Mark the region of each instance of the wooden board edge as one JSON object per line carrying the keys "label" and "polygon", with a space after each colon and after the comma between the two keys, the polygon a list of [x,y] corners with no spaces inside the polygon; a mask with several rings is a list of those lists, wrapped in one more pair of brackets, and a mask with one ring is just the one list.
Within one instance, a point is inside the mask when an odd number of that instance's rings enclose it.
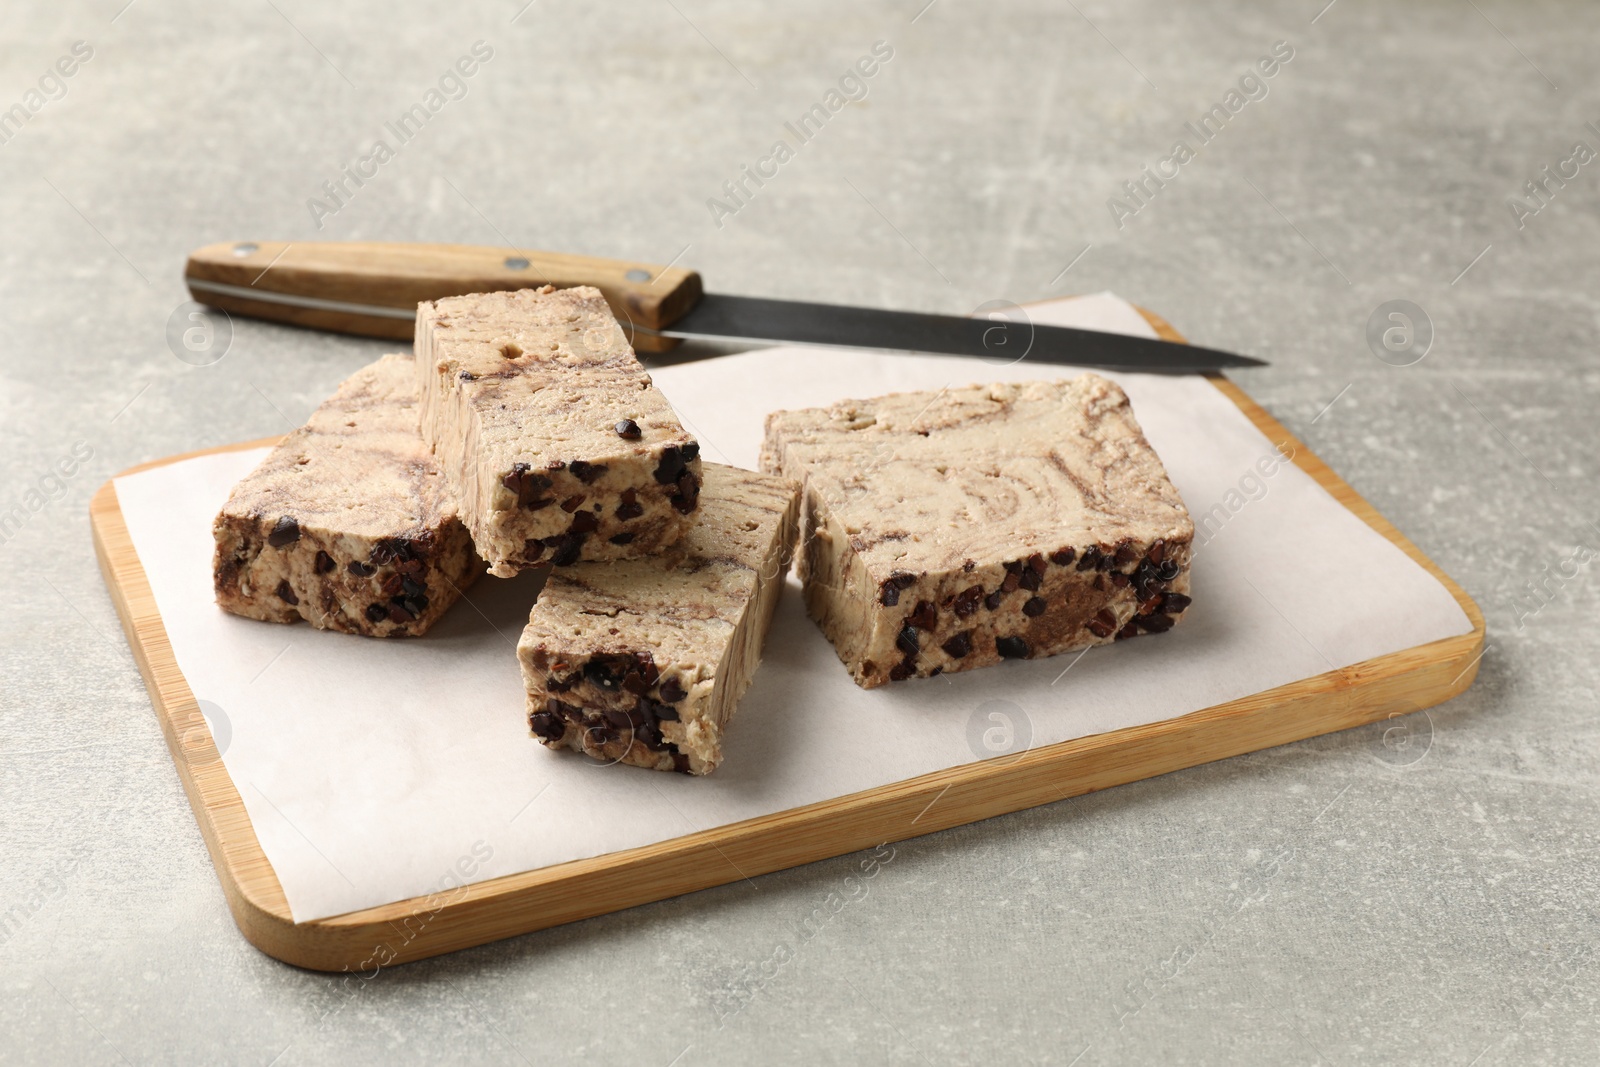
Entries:
{"label": "wooden board edge", "polygon": [[[1478,606],[1435,564],[1250,398],[1225,378],[1209,376],[1273,441],[1294,441],[1296,462],[1340,501],[1444,583],[1470,617],[1474,630],[1163,722],[1097,735],[944,771],[630,850],[511,875],[322,920],[294,924],[282,891],[177,664],[119,510],[112,480],[101,486],[90,505],[98,558],[236,922],[248,941],[274,958],[314,970],[355,972],[415,960],[872,847],[1429,707],[1461,693],[1474,681],[1485,630]],[[200,455],[272,445],[281,438],[268,438],[140,464],[116,477]],[[1164,337],[1182,340],[1164,321],[1140,309]]]}

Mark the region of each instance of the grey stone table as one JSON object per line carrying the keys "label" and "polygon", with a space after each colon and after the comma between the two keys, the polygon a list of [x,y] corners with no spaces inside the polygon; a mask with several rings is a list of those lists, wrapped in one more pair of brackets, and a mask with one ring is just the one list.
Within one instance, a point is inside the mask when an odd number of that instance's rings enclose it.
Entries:
{"label": "grey stone table", "polygon": [[[431,5],[85,0],[9,7],[0,52],[0,461],[6,603],[0,629],[0,1062],[100,1063],[526,1062],[1583,1063],[1600,1057],[1600,730],[1595,723],[1600,330],[1600,96],[1593,59],[1600,13],[1592,4],[1479,0],[1126,3],[827,2],[765,7],[701,0],[584,5],[518,0]],[[1260,753],[903,843],[860,898],[802,937],[801,925],[859,862],[850,856],[386,972],[354,993],[260,955],[237,935],[92,557],[85,505],[102,480],[137,461],[284,431],[383,344],[237,320],[223,358],[202,367],[177,359],[167,340],[186,250],[237,237],[458,241],[684,261],[724,290],[966,313],[983,303],[1110,289],[1162,313],[1194,340],[1270,359],[1237,379],[1478,598],[1492,628],[1478,683],[1463,697],[1410,720],[1401,746],[1376,726]],[[1413,337],[1369,346],[1368,318],[1394,299],[1422,308]],[[893,51],[834,114],[826,96],[879,40]],[[818,102],[830,119],[779,163],[771,146]],[[403,139],[388,127],[420,103],[429,119]],[[478,41],[491,53],[467,78],[449,73]],[[746,165],[773,176],[731,194]]]}

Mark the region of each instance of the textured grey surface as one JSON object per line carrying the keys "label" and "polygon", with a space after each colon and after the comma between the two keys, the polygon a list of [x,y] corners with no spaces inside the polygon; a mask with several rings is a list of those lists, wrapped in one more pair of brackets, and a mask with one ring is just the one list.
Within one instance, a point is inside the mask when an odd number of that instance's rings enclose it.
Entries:
{"label": "textured grey surface", "polygon": [[[694,0],[613,5],[461,3],[439,12],[278,0],[237,6],[100,0],[10,8],[0,49],[0,109],[17,102],[79,38],[95,53],[0,151],[6,225],[0,245],[0,511],[24,508],[2,544],[8,602],[0,622],[0,1060],[7,1062],[813,1062],[1584,1063],[1600,1048],[1600,827],[1594,564],[1553,580],[1577,544],[1597,549],[1599,163],[1586,166],[1519,230],[1506,199],[1581,142],[1600,149],[1593,57],[1600,11],[1576,2],[1338,0],[1271,3],[979,3],[807,4],[778,9]],[[724,290],[944,310],[1108,288],[1161,312],[1195,340],[1272,360],[1237,379],[1469,589],[1491,621],[1490,646],[1474,689],[1392,734],[1373,726],[902,843],[861,894],[850,856],[382,973],[351,991],[259,955],[235,931],[93,560],[85,505],[103,479],[136,462],[284,430],[384,345],[239,321],[224,359],[205,367],[178,361],[164,339],[187,249],[227,237],[464,241],[687,261]],[[848,107],[719,229],[704,204],[880,38],[896,49],[862,103]],[[319,233],[305,203],[480,38],[495,56]],[[1294,60],[1119,231],[1106,202],[1282,38]],[[1363,335],[1372,310],[1394,298],[1421,304],[1437,332],[1426,359],[1401,369],[1375,359]],[[77,441],[94,454],[70,479],[48,477]]]}

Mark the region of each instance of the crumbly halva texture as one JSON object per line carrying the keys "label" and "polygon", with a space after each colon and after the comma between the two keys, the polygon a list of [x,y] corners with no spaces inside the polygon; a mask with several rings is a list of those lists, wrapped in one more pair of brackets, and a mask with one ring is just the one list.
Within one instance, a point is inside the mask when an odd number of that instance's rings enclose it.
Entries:
{"label": "crumbly halva texture", "polygon": [[421,433],[441,462],[478,550],[496,576],[510,576],[529,566],[644,557],[679,539],[691,525],[701,486],[699,449],[637,359],[599,290],[592,287],[544,288],[451,297],[418,305],[415,346],[421,395]]}
{"label": "crumbly halva texture", "polygon": [[553,570],[533,609],[517,650],[527,690],[530,733],[549,747],[577,750],[601,761],[700,775],[710,774],[722,761],[721,737],[753,677],[793,552],[798,508],[798,488],[788,480],[708,462],[697,522],[682,540],[656,557],[629,561],[584,563]]}
{"label": "crumbly halva texture", "polygon": [[1068,381],[994,384],[841,402],[828,408],[772,413],[767,421],[761,468],[804,482],[803,544],[799,566],[808,609],[860,686],[987,666],[1006,658],[1035,658],[1171,628],[1188,607],[1193,524],[1179,495],[1144,436],[1121,387],[1094,374]]}
{"label": "crumbly halva texture", "polygon": [[290,434],[234,489],[215,521],[214,585],[218,605],[235,614],[271,622],[307,621],[320,628],[370,636],[413,636],[425,633],[483,570],[440,470],[417,431],[417,393],[411,356],[388,355],[353,374],[315,411],[306,425]]}

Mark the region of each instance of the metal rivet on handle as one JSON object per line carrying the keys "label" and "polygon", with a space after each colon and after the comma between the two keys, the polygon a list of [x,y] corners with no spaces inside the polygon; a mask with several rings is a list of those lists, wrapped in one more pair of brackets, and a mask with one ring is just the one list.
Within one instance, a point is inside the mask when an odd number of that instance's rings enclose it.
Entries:
{"label": "metal rivet on handle", "polygon": [[625,274],[625,279],[634,282],[644,282],[649,280],[651,276],[650,273],[641,269],[635,268],[628,270]]}
{"label": "metal rivet on handle", "polygon": [[522,270],[528,268],[530,264],[529,260],[523,257],[507,257],[504,261],[504,266],[509,269],[516,270]]}
{"label": "metal rivet on handle", "polygon": [[232,249],[232,253],[236,256],[241,258],[246,257],[258,251],[258,245],[254,243],[244,242],[235,245]]}

